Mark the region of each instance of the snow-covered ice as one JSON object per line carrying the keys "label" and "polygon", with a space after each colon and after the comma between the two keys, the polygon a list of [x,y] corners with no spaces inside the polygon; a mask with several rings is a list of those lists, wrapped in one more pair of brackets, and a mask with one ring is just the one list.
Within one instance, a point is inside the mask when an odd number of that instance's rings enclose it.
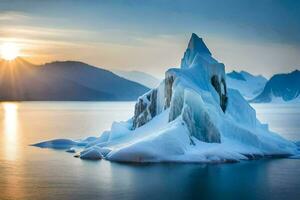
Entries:
{"label": "snow-covered ice", "polygon": [[74,146],[77,146],[78,144],[77,142],[69,139],[54,139],[56,140],[51,140],[47,141],[34,144],[31,146],[34,146],[42,148],[46,148],[61,149],[68,149]]}
{"label": "snow-covered ice", "polygon": [[34,144],[31,145],[34,146],[42,148],[46,148],[61,149],[70,149],[73,147],[84,147],[94,141],[98,139],[97,137],[87,137],[87,138],[80,140],[62,139],[57,139],[41,142]]}
{"label": "snow-covered ice", "polygon": [[71,147],[72,148],[67,149],[66,152],[69,153],[76,153],[76,152],[75,148]]}
{"label": "snow-covered ice", "polygon": [[91,147],[85,149],[81,152],[80,152],[79,156],[81,159],[96,160],[102,159],[102,155],[101,150],[99,147],[95,146]]}
{"label": "snow-covered ice", "polygon": [[[86,139],[75,143],[85,145],[85,149],[78,155],[82,159],[99,159],[103,158],[111,161],[132,162],[224,162],[244,160],[266,156],[280,156],[284,157],[295,156],[299,154],[296,144],[283,138],[277,134],[269,131],[267,126],[262,124],[257,120],[255,111],[241,95],[237,90],[227,89],[225,71],[225,66],[214,59],[203,41],[196,34],[192,34],[188,47],[181,61],[181,69],[169,69],[166,73],[164,81],[158,86],[139,98],[135,106],[134,116],[126,122],[113,122],[111,130],[103,132],[99,138]],[[40,146],[53,148],[53,142],[48,141]],[[72,146],[74,141],[67,141]]]}

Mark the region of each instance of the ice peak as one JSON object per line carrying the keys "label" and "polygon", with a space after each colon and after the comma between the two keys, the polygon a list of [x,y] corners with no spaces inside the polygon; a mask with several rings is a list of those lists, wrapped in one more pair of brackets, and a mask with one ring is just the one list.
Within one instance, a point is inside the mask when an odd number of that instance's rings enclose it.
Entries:
{"label": "ice peak", "polygon": [[190,49],[192,51],[199,53],[203,53],[211,55],[211,53],[205,44],[202,38],[200,38],[194,33],[193,32],[188,45],[188,49]]}
{"label": "ice peak", "polygon": [[207,47],[202,39],[203,38],[200,38],[194,33],[193,32],[189,41],[188,46],[181,61],[181,68],[189,68],[194,62],[194,64],[197,63],[199,64],[204,62],[207,63],[217,63],[217,61],[216,60],[212,58],[212,54],[211,53]]}

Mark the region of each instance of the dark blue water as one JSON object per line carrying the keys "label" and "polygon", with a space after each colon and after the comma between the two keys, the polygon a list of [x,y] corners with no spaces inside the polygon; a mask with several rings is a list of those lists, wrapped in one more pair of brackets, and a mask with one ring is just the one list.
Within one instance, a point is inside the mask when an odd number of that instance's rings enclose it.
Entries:
{"label": "dark blue water", "polygon": [[[71,154],[65,152],[46,149],[41,149],[29,146],[28,144],[51,138],[78,138],[90,135],[95,135],[108,128],[112,120],[118,120],[127,119],[132,113],[132,103],[107,103],[23,103],[2,105],[0,117],[0,199],[79,199],[300,199],[300,160],[286,159],[268,159],[229,164],[172,164],[168,163],[156,164],[128,164],[112,163],[104,160],[100,161],[85,161],[73,158]],[[281,134],[298,139],[294,131],[299,129],[299,124],[293,128],[292,137],[289,132]],[[293,118],[295,114],[289,114],[288,109],[282,109],[282,116]]]}
{"label": "dark blue water", "polygon": [[[92,171],[84,172],[84,177],[81,177],[77,183],[73,185],[72,183],[62,185],[63,189],[57,192],[57,197],[68,197],[72,199],[91,199],[95,198],[108,199],[299,199],[300,192],[299,173],[300,160],[295,160],[279,159],[277,160],[264,160],[234,164],[218,165],[178,164],[130,165],[100,162],[98,163],[91,163],[87,169]],[[109,174],[105,174],[108,170]],[[53,188],[53,192],[57,189]]]}

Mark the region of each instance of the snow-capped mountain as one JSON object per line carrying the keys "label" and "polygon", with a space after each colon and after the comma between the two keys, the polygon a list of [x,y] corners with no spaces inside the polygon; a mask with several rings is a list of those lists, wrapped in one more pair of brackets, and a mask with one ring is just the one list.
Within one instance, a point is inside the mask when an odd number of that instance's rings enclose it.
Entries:
{"label": "snow-capped mountain", "polygon": [[102,69],[80,62],[70,61],[54,62],[38,66],[32,64],[21,58],[18,58],[13,61],[0,61],[0,100],[4,101],[86,101],[107,100],[116,101],[133,100],[150,89],[138,83],[122,78],[107,70]]}
{"label": "snow-capped mountain", "polygon": [[158,86],[161,80],[147,73],[138,71],[131,71],[119,70],[115,69],[117,70],[113,70],[111,71],[119,76],[127,79],[141,84],[149,88],[153,88]]}
{"label": "snow-capped mountain", "polygon": [[254,99],[250,101],[255,103],[286,102],[300,102],[300,70],[296,70],[292,72],[287,74],[277,74],[272,77],[271,78],[266,84],[263,91],[258,96],[254,98]]}
{"label": "snow-capped mountain", "polygon": [[235,71],[231,71],[233,72],[227,73],[226,77],[227,87],[230,88],[238,90],[242,95],[244,98],[248,100],[252,99],[258,95],[262,92],[267,81],[268,80],[264,77],[260,75],[255,76],[245,71],[237,72]]}
{"label": "snow-capped mountain", "polygon": [[193,33],[182,59],[181,68],[171,68],[166,72],[164,81],[157,87],[137,99],[134,116],[126,122],[114,122],[109,131],[105,131],[99,138],[89,138],[80,141],[64,140],[57,140],[40,143],[34,146],[55,148],[56,144],[60,147],[65,143],[69,147],[75,145],[85,145],[85,149],[76,156],[85,159],[99,159],[104,158],[111,161],[130,162],[227,162],[243,160],[266,156],[279,156],[283,157],[300,154],[295,143],[287,140],[276,134],[269,131],[267,126],[262,124],[257,120],[255,111],[241,95],[235,90],[227,88],[225,66],[214,59],[202,39]]}

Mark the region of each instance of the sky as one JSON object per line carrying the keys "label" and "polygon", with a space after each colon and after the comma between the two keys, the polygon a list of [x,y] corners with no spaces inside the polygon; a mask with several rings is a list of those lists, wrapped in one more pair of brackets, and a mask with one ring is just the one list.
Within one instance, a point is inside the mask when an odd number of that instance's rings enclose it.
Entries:
{"label": "sky", "polygon": [[269,77],[275,73],[289,72],[295,69],[300,69],[300,1],[294,0],[213,0],[209,1],[193,0],[97,0],[92,1],[70,0],[41,0],[0,0],[0,44],[8,41],[17,43],[21,50],[21,55],[31,62],[38,64],[59,60],[73,60],[82,61],[100,67],[108,69],[137,70],[153,74],[158,77],[163,77],[166,69],[179,66],[182,57],[190,37],[193,32],[202,37],[215,58],[220,62],[224,63],[227,71],[236,70],[245,70],[255,74],[261,74]]}

